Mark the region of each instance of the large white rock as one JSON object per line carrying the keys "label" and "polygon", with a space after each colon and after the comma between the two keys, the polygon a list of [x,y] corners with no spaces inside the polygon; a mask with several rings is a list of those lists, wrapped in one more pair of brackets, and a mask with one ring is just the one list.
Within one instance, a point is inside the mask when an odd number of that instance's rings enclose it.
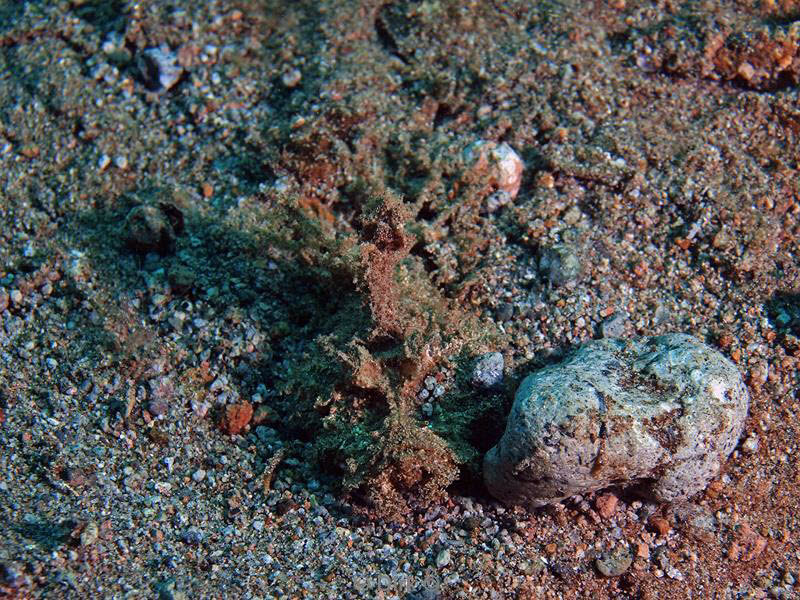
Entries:
{"label": "large white rock", "polygon": [[565,498],[615,485],[636,485],[638,492],[657,501],[671,502],[684,499],[704,489],[737,444],[745,423],[749,402],[747,390],[736,367],[720,353],[688,335],[674,334],[630,340],[599,340],[584,344],[561,363],[528,375],[519,386],[503,437],[484,459],[484,478],[490,493],[503,502],[533,508],[560,501]]}

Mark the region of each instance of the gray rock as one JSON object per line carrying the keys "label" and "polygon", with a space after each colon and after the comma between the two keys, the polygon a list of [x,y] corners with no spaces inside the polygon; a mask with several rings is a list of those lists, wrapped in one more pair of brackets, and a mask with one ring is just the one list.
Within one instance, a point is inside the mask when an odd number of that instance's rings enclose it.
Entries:
{"label": "gray rock", "polygon": [[539,270],[550,282],[553,286],[561,286],[579,279],[582,273],[582,268],[580,258],[573,248],[565,244],[559,244],[554,246],[542,249],[539,259]]}
{"label": "gray rock", "polygon": [[448,566],[450,563],[451,557],[449,549],[442,549],[437,555],[436,560],[436,564],[438,568],[442,568]]}
{"label": "gray rock", "polygon": [[146,205],[139,205],[130,210],[125,220],[124,227],[124,237],[129,246],[138,251],[145,252],[158,250],[163,253],[170,247],[174,240],[175,234],[167,217],[158,207]]}
{"label": "gray rock", "polygon": [[183,73],[183,69],[178,63],[178,57],[168,46],[163,45],[157,48],[148,48],[142,51],[137,57],[138,65],[142,78],[150,90],[160,92],[168,90],[179,81]]}
{"label": "gray rock", "polygon": [[596,340],[579,348],[562,362],[529,375],[519,386],[503,437],[484,459],[484,477],[490,493],[505,503],[535,508],[612,485],[637,485],[637,492],[656,501],[670,502],[684,499],[704,489],[738,443],[748,409],[748,392],[736,367],[721,354],[688,335],[672,334],[631,340]]}
{"label": "gray rock", "polygon": [[198,545],[203,542],[205,536],[203,531],[196,527],[192,527],[183,533],[183,541],[190,545]]}
{"label": "gray rock", "polygon": [[622,337],[625,332],[625,326],[627,319],[627,315],[620,313],[615,313],[603,321],[600,327],[602,338],[615,338]]}
{"label": "gray rock", "polygon": [[502,354],[498,352],[491,352],[481,356],[476,360],[471,377],[472,383],[478,387],[488,389],[496,387],[502,382],[504,367],[504,359]]}
{"label": "gray rock", "polygon": [[625,573],[630,567],[633,561],[633,556],[631,548],[627,545],[617,547],[617,548],[598,557],[595,562],[595,566],[602,575],[606,577],[617,577]]}
{"label": "gray rock", "polygon": [[165,254],[172,250],[175,239],[183,230],[183,216],[180,210],[169,203],[161,202],[157,206],[141,204],[133,207],[128,214],[123,225],[123,236],[128,245],[133,249],[141,253],[154,252]]}

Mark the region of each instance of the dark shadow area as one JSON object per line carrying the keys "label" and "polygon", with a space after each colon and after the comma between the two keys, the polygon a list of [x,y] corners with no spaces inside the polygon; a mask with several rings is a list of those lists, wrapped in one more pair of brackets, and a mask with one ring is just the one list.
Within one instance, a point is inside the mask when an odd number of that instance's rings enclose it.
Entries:
{"label": "dark shadow area", "polygon": [[68,520],[64,521],[56,521],[33,519],[19,523],[12,527],[22,536],[35,543],[43,550],[47,552],[52,552],[70,541],[70,535],[77,525],[75,521]]}
{"label": "dark shadow area", "polygon": [[800,336],[800,292],[776,292],[766,304],[766,311],[769,318],[773,325],[779,332],[786,333],[796,336]]}

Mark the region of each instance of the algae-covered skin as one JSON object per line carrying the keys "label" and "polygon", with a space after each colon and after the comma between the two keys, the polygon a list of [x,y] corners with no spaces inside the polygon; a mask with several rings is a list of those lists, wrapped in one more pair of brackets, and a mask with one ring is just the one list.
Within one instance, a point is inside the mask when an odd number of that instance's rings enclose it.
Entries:
{"label": "algae-covered skin", "polygon": [[734,449],[743,430],[750,396],[736,367],[720,353],[688,335],[670,334],[631,340],[598,340],[581,346],[563,362],[529,375],[519,386],[503,438],[485,455],[484,476],[489,491],[504,502],[534,508],[613,485],[624,487],[638,484],[641,493],[661,503],[684,500],[705,488]]}

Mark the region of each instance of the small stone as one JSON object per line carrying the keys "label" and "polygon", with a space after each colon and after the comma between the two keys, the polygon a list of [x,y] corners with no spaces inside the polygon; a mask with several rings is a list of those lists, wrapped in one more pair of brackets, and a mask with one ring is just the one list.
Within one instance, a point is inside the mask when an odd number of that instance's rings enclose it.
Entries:
{"label": "small stone", "polygon": [[183,265],[177,265],[170,268],[167,274],[167,279],[170,285],[171,290],[176,294],[188,294],[194,285],[196,278],[195,272],[190,268]]}
{"label": "small stone", "polygon": [[650,559],[650,553],[648,544],[639,541],[636,545],[636,558],[640,558],[646,560]]}
{"label": "small stone", "polygon": [[633,556],[630,547],[626,546],[620,546],[611,551],[602,555],[595,560],[596,567],[601,574],[606,577],[617,577],[625,573],[630,567],[633,561]]}
{"label": "small stone", "polygon": [[561,286],[579,279],[582,273],[582,266],[579,257],[572,247],[565,244],[557,244],[557,245],[544,248],[541,252],[539,259],[539,270],[553,286]]}
{"label": "small stone", "polygon": [[80,535],[80,544],[85,547],[92,545],[97,541],[99,534],[99,529],[97,524],[95,521],[91,521],[87,523]]}
{"label": "small stone", "polygon": [[512,303],[505,302],[499,305],[497,309],[496,315],[498,321],[503,322],[509,321],[513,316],[514,308]]}
{"label": "small stone", "polygon": [[221,429],[230,435],[237,435],[248,425],[252,418],[253,414],[253,409],[251,403],[244,401],[237,404],[229,405],[226,408],[221,423]]}
{"label": "small stone", "polygon": [[183,73],[183,69],[178,63],[178,56],[170,50],[168,46],[163,45],[157,48],[147,48],[137,55],[138,68],[145,84],[151,91],[162,92],[170,89],[179,81]]}
{"label": "small stone", "polygon": [[610,519],[615,514],[618,502],[618,499],[616,495],[609,493],[598,495],[595,501],[595,506],[600,516],[606,519]]}
{"label": "small stone", "polygon": [[201,400],[193,399],[191,403],[192,410],[194,415],[199,418],[204,418],[212,406],[209,402]]}
{"label": "small stone", "polygon": [[474,386],[486,389],[491,389],[500,385],[503,379],[504,365],[504,358],[502,354],[498,352],[492,352],[480,356],[476,361],[472,373],[471,380]]}
{"label": "small stone", "polygon": [[190,545],[199,545],[203,541],[204,537],[203,531],[196,527],[190,527],[183,535],[183,541]]}
{"label": "small stone", "polygon": [[627,316],[621,313],[616,313],[603,321],[600,328],[601,330],[601,336],[604,338],[617,338],[625,336],[625,325],[627,321]]}
{"label": "small stone", "polygon": [[120,155],[115,157],[114,162],[116,167],[120,169],[126,169],[128,165],[128,161],[126,157],[122,155]]}
{"label": "small stone", "polygon": [[572,226],[577,224],[580,220],[582,216],[582,212],[580,210],[577,206],[572,206],[564,215],[564,222],[568,225]]}
{"label": "small stone", "polygon": [[4,288],[0,288],[0,312],[4,311],[8,308],[10,299],[9,295]]}
{"label": "small stone", "polygon": [[111,158],[107,155],[103,154],[98,160],[98,168],[100,171],[104,171],[110,164],[111,162]]}
{"label": "small stone", "polygon": [[282,82],[286,87],[291,89],[295,87],[301,82],[302,78],[302,73],[297,69],[293,69],[284,73],[281,78]]}
{"label": "small stone", "polygon": [[124,238],[129,246],[133,249],[140,252],[149,252],[156,251],[162,254],[166,253],[171,247],[175,238],[175,232],[167,214],[158,207],[149,205],[138,205],[129,212],[125,220],[123,228],[124,232]]}
{"label": "small stone", "polygon": [[506,192],[512,200],[517,196],[521,184],[524,165],[518,154],[505,142],[498,144],[492,141],[479,140],[467,148],[464,154],[466,161],[476,173],[486,173],[489,184],[501,191]]}
{"label": "small stone", "polygon": [[448,566],[450,563],[451,557],[449,549],[443,549],[437,554],[436,558],[436,562],[437,568],[442,568]]}
{"label": "small stone", "polygon": [[749,397],[738,369],[720,353],[686,334],[672,334],[631,340],[596,340],[579,347],[560,364],[549,366],[526,377],[520,385],[502,438],[484,459],[484,477],[490,493],[504,502],[534,508],[614,485],[637,485],[637,491],[660,503],[684,500],[705,488],[736,446],[747,414]]}
{"label": "small stone", "polygon": [[511,196],[507,190],[497,190],[488,196],[486,200],[486,209],[487,213],[491,214],[495,212],[500,208],[505,206],[511,202],[512,200]]}
{"label": "small stone", "polygon": [[205,470],[203,469],[198,469],[192,474],[192,478],[194,482],[198,483],[204,480],[207,474]]}
{"label": "small stone", "polygon": [[167,402],[162,398],[152,398],[148,404],[148,411],[151,415],[156,416],[162,416],[167,413],[169,406]]}
{"label": "small stone", "polygon": [[262,520],[254,520],[252,524],[253,529],[259,532],[263,530],[265,522]]}
{"label": "small stone", "polygon": [[10,295],[10,299],[12,303],[16,306],[21,305],[23,300],[23,296],[20,290],[16,289],[12,289]]}
{"label": "small stone", "polygon": [[755,74],[755,69],[750,63],[746,62],[742,62],[738,67],[737,74],[743,79],[748,82],[752,80]]}

